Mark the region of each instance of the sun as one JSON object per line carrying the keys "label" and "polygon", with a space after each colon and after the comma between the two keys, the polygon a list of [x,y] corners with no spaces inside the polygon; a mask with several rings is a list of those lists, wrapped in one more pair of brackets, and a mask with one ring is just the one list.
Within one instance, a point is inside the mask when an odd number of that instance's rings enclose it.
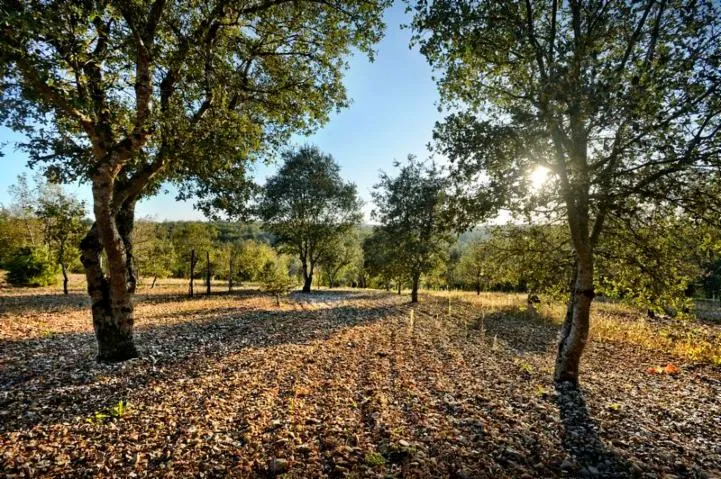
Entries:
{"label": "sun", "polygon": [[532,188],[535,190],[539,190],[547,181],[550,173],[549,169],[543,166],[536,166],[530,174],[529,178],[531,183]]}

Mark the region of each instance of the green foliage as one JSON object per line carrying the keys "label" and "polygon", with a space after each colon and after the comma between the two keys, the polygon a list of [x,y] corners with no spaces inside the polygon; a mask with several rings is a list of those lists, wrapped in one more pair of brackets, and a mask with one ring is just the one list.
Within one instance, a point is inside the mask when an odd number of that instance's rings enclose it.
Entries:
{"label": "green foliage", "polygon": [[267,229],[274,234],[285,251],[297,256],[303,264],[306,284],[304,290],[309,289],[314,266],[322,257],[328,253],[338,239],[349,232],[361,219],[360,207],[361,203],[357,196],[355,184],[344,182],[340,175],[339,166],[331,156],[323,153],[316,147],[304,146],[297,150],[289,150],[283,154],[284,163],[276,175],[268,179],[264,189],[264,194],[258,208],[258,213],[265,223]]}
{"label": "green foliage", "polygon": [[[609,212],[631,216],[644,205],[670,199],[700,213],[709,208],[709,201],[698,201],[700,188],[719,182],[708,177],[708,167],[718,168],[721,106],[716,93],[721,86],[721,17],[717,1],[613,2],[599,9],[586,2],[520,1],[476,2],[465,0],[454,2],[424,0],[413,3],[415,40],[428,60],[440,73],[438,81],[442,105],[453,111],[435,130],[436,148],[454,163],[454,175],[466,199],[458,203],[469,222],[491,213],[501,206],[514,208],[562,205],[573,216],[600,218],[598,230]],[[529,173],[540,164],[552,171],[548,187],[537,193],[530,188]]]}
{"label": "green foliage", "polygon": [[358,233],[355,229],[340,237],[335,239],[326,245],[324,254],[320,258],[318,263],[326,277],[330,287],[337,285],[338,279],[343,276],[344,271],[350,269],[352,265],[362,263],[362,256],[363,254]]}
{"label": "green foliage", "polygon": [[385,229],[375,227],[371,235],[366,238],[363,243],[364,268],[368,271],[371,276],[378,278],[382,287],[389,289],[392,281],[404,279],[407,273],[403,260],[395,251],[395,244],[393,240]]}
{"label": "green foliage", "polygon": [[[218,232],[217,228],[212,224],[200,222],[179,222],[172,224],[170,231],[170,240],[176,253],[176,263],[173,269],[176,276],[187,278],[189,275],[191,251],[194,249],[199,262],[205,261],[205,252],[213,251],[215,247],[215,242]],[[197,275],[202,275],[202,270],[197,267],[195,271]]]}
{"label": "green foliage", "polygon": [[247,163],[285,143],[294,132],[308,133],[327,120],[330,112],[349,104],[341,76],[347,66],[345,58],[355,49],[370,56],[383,31],[382,11],[389,2],[379,0],[264,2],[155,2],[147,0],[136,2],[62,2],[51,8],[35,1],[0,9],[0,21],[5,31],[0,44],[0,121],[30,137],[26,145],[33,164],[41,165],[59,180],[97,179],[96,161],[117,166],[116,200],[155,190],[166,179],[180,184],[181,197],[195,196],[204,212],[221,210],[240,215],[254,187],[247,174]]}
{"label": "green foliage", "polygon": [[0,208],[0,268],[5,268],[5,265],[9,260],[13,252],[22,246],[26,244],[26,235],[25,222],[13,215],[8,209]]}
{"label": "green foliage", "polygon": [[661,209],[622,222],[613,221],[600,240],[597,282],[601,294],[654,312],[676,314],[692,308],[692,300],[687,293],[691,284],[701,276],[701,266],[695,256],[704,250],[704,228],[687,217],[674,215],[673,211]]}
{"label": "green foliage", "polygon": [[149,220],[137,221],[133,230],[133,242],[134,248],[133,252],[140,277],[165,278],[171,275],[176,264],[177,260],[175,245],[171,240],[169,230],[163,227],[163,224],[153,222]]}
{"label": "green foliage", "polygon": [[252,240],[247,240],[234,247],[236,277],[241,281],[259,281],[267,264],[277,260],[277,254],[273,248],[268,244]]}
{"label": "green foliage", "polygon": [[91,424],[101,424],[113,419],[118,419],[125,416],[129,410],[130,404],[125,401],[120,400],[117,404],[110,408],[100,411],[95,412],[92,417],[88,418],[87,422]]}
{"label": "green foliage", "polygon": [[372,216],[382,224],[378,229],[383,232],[376,239],[393,258],[394,271],[396,267],[417,286],[421,275],[431,272],[446,257],[451,239],[451,224],[447,215],[447,194],[448,180],[444,178],[435,164],[428,165],[409,156],[407,162],[402,165],[396,162],[395,166],[401,168],[397,177],[391,177],[383,172],[373,194],[376,206]]}
{"label": "green foliage", "polygon": [[466,248],[460,261],[459,272],[466,287],[478,291],[489,289],[509,289],[548,294],[558,298],[567,292],[573,264],[573,256],[566,228],[556,225],[509,225],[489,228],[485,239],[475,241]]}
{"label": "green foliage", "polygon": [[85,221],[86,211],[85,203],[65,194],[58,185],[44,184],[41,189],[41,194],[38,199],[35,213],[43,225],[44,234],[46,243],[53,247],[58,264],[67,269],[70,264],[78,262],[79,254],[77,246],[89,227]]}
{"label": "green foliage", "polygon": [[13,252],[5,266],[8,271],[6,278],[9,283],[15,286],[31,286],[35,287],[52,285],[57,283],[59,271],[58,265],[47,246],[31,247],[27,246],[19,248]]}
{"label": "green foliage", "polygon": [[280,296],[289,293],[295,286],[295,281],[289,276],[288,259],[283,257],[278,257],[266,262],[261,273],[260,278],[263,290],[275,296],[279,304]]}

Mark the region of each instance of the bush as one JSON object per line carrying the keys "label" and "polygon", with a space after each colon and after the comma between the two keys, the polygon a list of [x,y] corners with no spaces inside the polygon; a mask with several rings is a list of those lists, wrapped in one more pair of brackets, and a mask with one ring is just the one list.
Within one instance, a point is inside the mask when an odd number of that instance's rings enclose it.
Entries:
{"label": "bush", "polygon": [[6,279],[11,284],[15,286],[49,286],[57,283],[59,271],[59,266],[51,255],[50,250],[44,246],[42,247],[23,247],[19,248],[12,253],[6,264],[6,268],[8,271]]}
{"label": "bush", "polygon": [[287,262],[282,258],[278,258],[274,260],[268,260],[264,266],[260,276],[262,284],[263,290],[275,296],[277,305],[280,306],[280,296],[286,294],[295,287],[295,281],[289,277]]}

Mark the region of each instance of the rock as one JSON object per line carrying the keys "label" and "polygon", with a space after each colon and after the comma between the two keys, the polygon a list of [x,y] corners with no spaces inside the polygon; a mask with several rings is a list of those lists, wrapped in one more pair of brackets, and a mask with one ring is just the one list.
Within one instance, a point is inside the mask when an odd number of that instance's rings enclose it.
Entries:
{"label": "rock", "polygon": [[271,477],[287,473],[289,470],[289,464],[286,459],[273,457],[268,463],[268,472]]}
{"label": "rock", "polygon": [[600,474],[600,472],[596,467],[592,466],[586,466],[585,471],[586,475],[590,477],[598,477]]}
{"label": "rock", "polygon": [[296,450],[301,453],[308,453],[312,451],[312,447],[308,444],[306,443],[304,443],[297,446]]}
{"label": "rock", "polygon": [[575,470],[577,469],[577,465],[575,461],[574,460],[570,458],[565,458],[567,459],[564,459],[560,466],[561,469],[565,471],[570,471]]}

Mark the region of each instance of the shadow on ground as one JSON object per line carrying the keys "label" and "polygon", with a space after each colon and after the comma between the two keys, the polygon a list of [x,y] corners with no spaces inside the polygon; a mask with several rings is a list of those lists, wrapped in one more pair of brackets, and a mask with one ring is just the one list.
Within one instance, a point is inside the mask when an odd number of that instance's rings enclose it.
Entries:
{"label": "shadow on ground", "polygon": [[503,342],[506,347],[518,353],[546,353],[554,350],[560,325],[555,324],[552,319],[534,312],[520,310],[518,307],[510,306],[495,310],[489,313],[481,312],[479,306],[471,302],[458,301],[465,307],[475,311],[473,318],[468,325],[471,330],[484,331],[486,338]]}
{"label": "shadow on ground", "polygon": [[[87,414],[86,402],[91,401],[94,394],[122,398],[130,388],[142,387],[151,381],[172,380],[177,376],[202,371],[201,365],[223,356],[235,353],[249,347],[258,348],[289,344],[304,344],[329,338],[340,330],[380,320],[398,307],[382,304],[374,307],[339,306],[332,309],[282,311],[278,310],[246,310],[230,308],[217,308],[188,313],[188,320],[169,325],[156,324],[138,327],[136,331],[136,342],[141,353],[141,358],[118,364],[97,364],[94,360],[96,348],[94,335],[90,332],[84,333],[54,334],[49,337],[0,341],[0,414],[9,419],[0,422],[0,432],[30,428],[38,424],[55,422],[52,408],[47,415],[28,414],[25,410],[35,396],[51,396],[53,403],[48,405],[59,411],[75,410],[79,414]],[[111,385],[100,380],[115,377]]]}
{"label": "shadow on ground", "polygon": [[[20,295],[0,296],[0,313],[12,314],[25,314],[72,311],[79,311],[90,310],[90,300],[87,293],[74,291],[68,294],[40,292],[36,294],[26,294]],[[235,297],[240,298],[256,296],[260,293],[258,289],[238,289],[231,292],[224,290],[213,291],[208,296],[204,291],[191,297],[184,293],[175,292],[138,292],[134,297],[135,304],[157,304],[181,302],[202,302],[208,298],[227,297]]]}
{"label": "shadow on ground", "polygon": [[608,448],[598,436],[596,430],[598,426],[591,417],[587,408],[583,393],[579,388],[568,383],[557,384],[556,390],[558,394],[556,400],[564,430],[562,443],[563,447],[568,453],[571,459],[563,468],[567,473],[579,475],[583,477],[599,477],[618,478],[633,477],[633,471],[629,462]]}

